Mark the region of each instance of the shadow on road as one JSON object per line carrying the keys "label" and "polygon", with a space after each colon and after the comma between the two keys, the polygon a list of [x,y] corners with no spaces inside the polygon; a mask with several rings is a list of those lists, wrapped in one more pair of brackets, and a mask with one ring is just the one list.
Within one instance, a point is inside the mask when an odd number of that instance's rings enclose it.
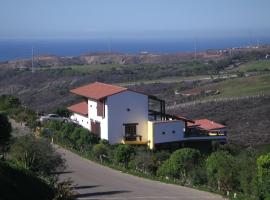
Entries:
{"label": "shadow on road", "polygon": [[52,172],[51,174],[59,175],[63,174],[67,174],[75,172],[73,171],[62,171],[58,172]]}
{"label": "shadow on road", "polygon": [[74,186],[71,188],[76,190],[77,189],[85,189],[98,187],[101,185],[84,185],[82,186]]}
{"label": "shadow on road", "polygon": [[127,193],[131,191],[107,191],[105,192],[95,192],[89,193],[77,194],[72,197],[77,198],[88,197],[95,196],[102,196],[111,195],[123,193]]}

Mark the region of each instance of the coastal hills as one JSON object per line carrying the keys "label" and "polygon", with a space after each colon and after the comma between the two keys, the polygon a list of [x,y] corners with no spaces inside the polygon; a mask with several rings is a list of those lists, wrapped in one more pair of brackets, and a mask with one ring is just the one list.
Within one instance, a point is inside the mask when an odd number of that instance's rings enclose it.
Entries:
{"label": "coastal hills", "polygon": [[[251,52],[255,52],[259,54],[263,54],[270,50],[270,45],[262,45],[260,46],[253,46],[240,48],[218,49],[209,50],[198,52],[192,52],[170,53],[156,53],[142,52],[138,54],[113,53],[92,53],[86,54],[79,56],[66,56],[44,55],[36,55],[33,59],[35,67],[54,67],[74,65],[81,65],[104,64],[163,64],[178,63],[183,61],[187,61],[195,59],[198,60],[219,60],[237,55],[245,54]],[[0,62],[0,67],[24,68],[28,68],[32,66],[32,58],[22,59]]]}

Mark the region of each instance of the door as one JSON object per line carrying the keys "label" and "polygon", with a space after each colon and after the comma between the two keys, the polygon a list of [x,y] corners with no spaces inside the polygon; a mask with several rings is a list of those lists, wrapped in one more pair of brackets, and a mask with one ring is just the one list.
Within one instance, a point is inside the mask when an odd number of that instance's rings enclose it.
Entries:
{"label": "door", "polygon": [[101,135],[100,131],[101,132],[100,122],[95,121],[91,121],[91,132],[96,135],[100,138],[100,133]]}

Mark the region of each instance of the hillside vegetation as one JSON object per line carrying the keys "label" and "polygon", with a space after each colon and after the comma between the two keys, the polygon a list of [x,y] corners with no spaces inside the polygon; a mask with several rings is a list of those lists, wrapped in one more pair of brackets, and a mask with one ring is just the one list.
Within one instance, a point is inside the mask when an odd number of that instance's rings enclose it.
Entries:
{"label": "hillside vegetation", "polygon": [[29,199],[33,199],[44,200],[53,199],[54,195],[54,191],[53,188],[43,181],[25,170],[21,169],[15,168],[7,164],[0,161],[0,183],[1,193],[0,195],[2,200],[8,200]]}
{"label": "hillside vegetation", "polygon": [[248,72],[261,71],[270,71],[270,60],[260,60],[258,61],[253,61],[246,63],[243,64],[238,67],[233,69],[232,71]]}
{"label": "hillside vegetation", "polygon": [[[268,69],[269,60],[263,60],[268,52],[254,52],[250,51],[240,53],[233,56],[215,60],[197,60],[187,59],[174,62],[164,62],[155,64],[151,63],[122,63],[120,64],[104,62],[107,64],[95,63],[84,65],[79,64],[55,66],[41,66],[32,73],[29,68],[16,68],[2,67],[0,71],[0,95],[5,94],[9,94],[14,95],[20,99],[23,107],[28,111],[28,107],[36,111],[43,112],[54,112],[57,108],[67,106],[75,102],[80,101],[80,97],[71,94],[68,90],[82,85],[96,81],[118,84],[153,95],[166,100],[168,111],[180,115],[184,115],[197,118],[207,117],[221,123],[228,125],[229,131],[233,136],[233,141],[243,144],[244,142],[238,138],[244,134],[250,139],[246,141],[247,144],[256,143],[265,143],[268,138],[270,126],[268,122],[269,121],[267,95],[270,95],[270,77]],[[266,121],[263,123],[258,123],[253,127],[254,118]],[[260,95],[255,99],[237,99]],[[185,107],[181,106],[183,103],[191,106]],[[234,98],[236,103],[227,99]],[[217,102],[211,104],[212,99]],[[200,103],[194,105],[194,101]],[[247,124],[243,130],[243,124]],[[235,113],[239,115],[237,119]]]}
{"label": "hillside vegetation", "polygon": [[[207,84],[201,87],[197,87],[197,90],[202,91],[200,92],[212,90],[218,91],[218,94],[212,95],[202,95],[202,97],[197,98],[200,99],[209,99],[228,98],[235,97],[250,96],[254,95],[265,94],[265,95],[270,94],[270,75],[260,75],[262,76],[245,77],[226,80],[215,83]],[[183,91],[187,93],[190,91]]]}

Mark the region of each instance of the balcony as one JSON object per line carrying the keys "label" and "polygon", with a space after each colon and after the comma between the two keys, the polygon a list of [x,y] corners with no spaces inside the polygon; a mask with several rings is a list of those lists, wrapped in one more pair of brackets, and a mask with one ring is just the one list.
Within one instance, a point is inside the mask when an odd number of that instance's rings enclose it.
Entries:
{"label": "balcony", "polygon": [[142,136],[140,135],[125,135],[122,140],[122,143],[125,144],[129,144],[140,145],[144,145],[148,144],[148,141],[142,141]]}

